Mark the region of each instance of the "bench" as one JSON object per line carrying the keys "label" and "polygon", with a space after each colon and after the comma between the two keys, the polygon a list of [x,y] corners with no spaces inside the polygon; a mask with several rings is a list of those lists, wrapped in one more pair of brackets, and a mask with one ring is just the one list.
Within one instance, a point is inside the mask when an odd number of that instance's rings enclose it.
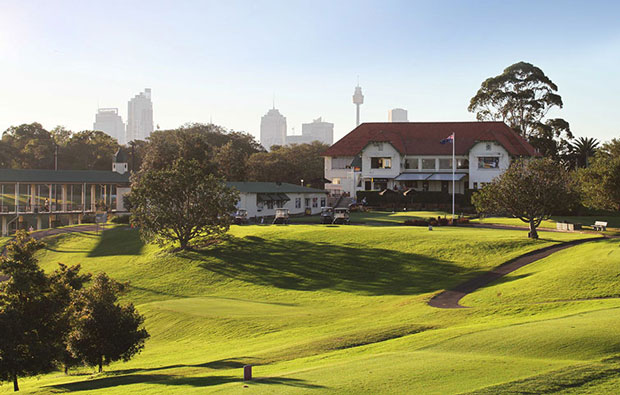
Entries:
{"label": "bench", "polygon": [[605,231],[608,223],[603,221],[594,221],[596,222],[592,225],[591,226],[594,230],[599,231]]}

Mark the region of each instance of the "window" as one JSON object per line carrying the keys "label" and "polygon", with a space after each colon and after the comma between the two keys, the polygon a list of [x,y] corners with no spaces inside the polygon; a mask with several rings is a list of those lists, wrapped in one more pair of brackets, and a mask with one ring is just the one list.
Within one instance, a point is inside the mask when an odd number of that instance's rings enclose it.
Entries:
{"label": "window", "polygon": [[478,184],[477,182],[473,182],[473,189],[476,190],[478,189]]}
{"label": "window", "polygon": [[332,157],[331,160],[331,168],[334,169],[345,169],[349,167],[353,159],[354,158],[348,157]]}
{"label": "window", "polygon": [[301,209],[301,198],[296,198],[295,201],[295,208],[299,209],[300,207]]}
{"label": "window", "polygon": [[423,181],[423,191],[425,191],[425,192],[429,190],[429,182],[427,181]]}
{"label": "window", "polygon": [[405,169],[411,169],[415,170],[419,169],[419,162],[417,158],[415,159],[411,159],[405,159]]}
{"label": "window", "polygon": [[325,207],[326,205],[326,198],[322,197],[320,201],[321,207]]}
{"label": "window", "polygon": [[481,169],[495,169],[499,168],[499,157],[479,157],[478,160],[478,168]]}
{"label": "window", "polygon": [[430,169],[434,170],[435,168],[435,159],[422,159],[422,169]]}
{"label": "window", "polygon": [[439,168],[442,169],[452,169],[452,160],[450,159],[439,159]]}
{"label": "window", "polygon": [[340,178],[333,178],[332,180],[332,184],[337,185],[339,185],[341,182]]}
{"label": "window", "polygon": [[273,209],[274,207],[273,201],[269,200],[271,201],[267,201],[267,208],[269,209]]}
{"label": "window", "polygon": [[468,169],[469,167],[469,160],[467,159],[457,159],[457,169]]}
{"label": "window", "polygon": [[313,199],[312,197],[312,206],[313,208],[317,208],[318,206],[318,198],[314,197]]}
{"label": "window", "polygon": [[414,181],[405,181],[404,184],[406,188],[412,188],[417,189],[418,187],[418,181],[416,180],[412,180]]}
{"label": "window", "polygon": [[486,149],[487,151],[491,151],[492,147],[492,144],[488,143],[486,145]]}
{"label": "window", "polygon": [[371,168],[376,169],[390,169],[391,167],[391,158],[373,157],[371,159]]}
{"label": "window", "polygon": [[449,189],[449,185],[448,181],[441,181],[441,188],[442,192],[447,193],[448,193]]}
{"label": "window", "polygon": [[305,207],[310,207],[310,198],[305,198]]}

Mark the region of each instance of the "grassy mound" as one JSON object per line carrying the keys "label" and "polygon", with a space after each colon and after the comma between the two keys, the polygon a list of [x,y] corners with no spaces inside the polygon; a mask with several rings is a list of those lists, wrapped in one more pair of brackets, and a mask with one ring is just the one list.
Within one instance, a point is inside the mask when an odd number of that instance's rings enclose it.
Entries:
{"label": "grassy mound", "polygon": [[[502,385],[530,385],[529,378],[544,377],[558,381],[565,369],[592,364],[592,369],[606,370],[603,360],[620,352],[614,328],[620,319],[620,302],[614,299],[567,303],[502,303],[473,294],[472,309],[438,310],[425,304],[434,294],[525,252],[588,235],[544,233],[538,241],[528,240],[522,231],[443,227],[433,230],[412,227],[322,226],[298,225],[294,226],[233,226],[231,239],[204,251],[172,254],[141,242],[136,232],[119,227],[101,234],[61,235],[38,255],[45,270],[52,270],[57,262],[68,264],[81,263],[87,272],[105,271],[118,280],[131,282],[130,292],[123,299],[133,301],[147,318],[146,325],[152,336],[143,353],[130,362],[111,365],[104,374],[91,376],[93,370],[81,369],[68,376],[58,373],[22,381],[23,392],[97,391],[104,393],[170,393],[241,392],[241,366],[253,363],[256,380],[246,384],[251,392],[291,393],[315,390],[341,393],[378,392],[456,393],[480,390]],[[530,291],[541,302],[548,296]],[[613,268],[607,270],[602,276],[611,278]],[[575,248],[598,245],[605,242],[595,242]],[[602,374],[608,384],[613,377]],[[487,288],[507,286],[504,282]],[[611,279],[606,290],[614,288]]]}

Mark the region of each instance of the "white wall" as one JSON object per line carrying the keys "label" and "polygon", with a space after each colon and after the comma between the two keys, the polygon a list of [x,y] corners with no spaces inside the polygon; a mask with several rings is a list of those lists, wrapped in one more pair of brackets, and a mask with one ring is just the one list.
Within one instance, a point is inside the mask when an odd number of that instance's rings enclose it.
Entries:
{"label": "white wall", "polygon": [[[486,183],[490,182],[495,178],[500,175],[510,166],[511,160],[509,153],[499,144],[491,142],[480,142],[472,147],[469,154],[469,188],[473,188],[473,184],[474,182],[478,184],[478,188],[480,188],[480,183]],[[478,158],[486,156],[491,157],[499,157],[499,167],[495,169],[478,169]],[[487,149],[487,145],[490,145],[489,149]]]}
{"label": "white wall", "polygon": [[[304,213],[306,208],[311,208],[312,214],[317,214],[321,212],[321,199],[327,199],[327,193],[285,193],[291,199],[286,202],[282,208],[288,209],[291,215]],[[259,206],[257,203],[257,193],[240,193],[240,200],[236,203],[237,208],[246,209],[249,217],[253,217],[274,216],[277,207],[274,205],[273,209],[269,209],[266,203],[262,205],[262,210],[259,210]],[[301,207],[297,208],[295,207],[297,198],[301,199]],[[310,199],[310,206],[307,207],[305,203],[306,198]],[[313,207],[313,199],[316,198],[316,203],[317,207]]]}
{"label": "white wall", "polygon": [[[390,143],[380,143],[376,144],[370,143],[362,152],[362,177],[367,178],[396,178],[400,173],[400,169],[401,155]],[[392,162],[392,165],[390,169],[371,169],[371,157],[380,157],[391,158]]]}

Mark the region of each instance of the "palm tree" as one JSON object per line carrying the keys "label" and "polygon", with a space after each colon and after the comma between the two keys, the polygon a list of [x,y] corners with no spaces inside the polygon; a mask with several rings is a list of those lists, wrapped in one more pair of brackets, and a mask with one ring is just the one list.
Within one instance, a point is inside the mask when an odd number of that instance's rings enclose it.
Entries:
{"label": "palm tree", "polygon": [[589,158],[593,156],[596,152],[600,143],[595,138],[578,137],[575,142],[571,144],[571,152],[575,159],[577,167],[589,167]]}

